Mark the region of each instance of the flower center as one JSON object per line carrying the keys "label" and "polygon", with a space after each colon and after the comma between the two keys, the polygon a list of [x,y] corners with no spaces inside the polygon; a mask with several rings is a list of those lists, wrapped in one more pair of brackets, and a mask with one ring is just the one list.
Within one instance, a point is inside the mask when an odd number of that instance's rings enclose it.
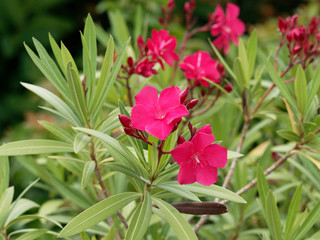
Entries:
{"label": "flower center", "polygon": [[231,33],[231,28],[226,26],[224,28],[225,32],[230,33]]}

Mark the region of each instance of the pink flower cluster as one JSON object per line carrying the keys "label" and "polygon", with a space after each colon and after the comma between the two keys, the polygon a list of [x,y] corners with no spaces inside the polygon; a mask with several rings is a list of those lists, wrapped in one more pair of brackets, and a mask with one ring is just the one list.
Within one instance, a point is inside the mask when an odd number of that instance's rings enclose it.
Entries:
{"label": "pink flower cluster", "polygon": [[280,48],[285,42],[289,51],[291,64],[301,63],[304,67],[309,59],[309,62],[313,61],[313,57],[319,55],[320,51],[320,18],[313,17],[310,22],[307,26],[302,25],[298,28],[298,18],[296,14],[294,16],[283,19],[279,17],[278,22],[278,26],[279,30],[282,35],[282,39],[280,44]]}
{"label": "pink flower cluster", "polygon": [[139,49],[139,56],[138,60],[134,62],[130,56],[127,60],[127,66],[122,66],[122,69],[129,75],[136,74],[141,75],[145,77],[149,77],[154,74],[158,73],[154,68],[155,64],[159,63],[162,69],[164,69],[163,61],[172,66],[174,61],[179,59],[178,55],[174,52],[177,44],[175,36],[169,36],[169,31],[161,30],[157,31],[152,29],[152,38],[147,40],[146,44],[143,39],[140,35],[137,40],[137,45]]}
{"label": "pink flower cluster", "polygon": [[238,6],[234,4],[230,3],[227,6],[226,13],[225,15],[220,5],[218,5],[215,11],[210,16],[209,14],[209,19],[212,24],[210,30],[212,36],[217,37],[212,43],[220,50],[224,49],[224,54],[228,53],[230,45],[230,40],[236,45],[238,46],[238,37],[245,32],[245,26],[243,22],[238,18],[240,10]]}
{"label": "pink flower cluster", "polygon": [[221,78],[225,76],[224,69],[223,65],[219,64],[218,61],[212,59],[208,52],[201,51],[197,51],[197,52],[191,55],[186,56],[183,61],[179,66],[184,72],[184,74],[187,79],[191,79],[195,80],[194,87],[200,84],[208,89],[209,85],[208,80],[219,84],[221,82]]}
{"label": "pink flower cluster", "polygon": [[227,149],[223,147],[218,144],[212,144],[216,138],[212,135],[212,131],[210,125],[205,125],[196,132],[195,128],[191,126],[190,130],[192,135],[190,141],[185,141],[181,136],[179,139],[179,145],[171,151],[172,156],[174,161],[180,165],[180,169],[178,175],[178,182],[181,184],[189,184],[195,182],[197,182],[203,185],[208,186],[216,182],[218,172],[217,168],[223,168],[227,163]]}

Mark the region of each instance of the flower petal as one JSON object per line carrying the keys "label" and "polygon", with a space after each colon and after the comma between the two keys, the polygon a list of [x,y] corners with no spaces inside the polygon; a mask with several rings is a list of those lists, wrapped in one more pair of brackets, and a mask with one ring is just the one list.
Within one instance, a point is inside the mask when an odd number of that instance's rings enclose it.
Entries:
{"label": "flower petal", "polygon": [[181,105],[180,100],[180,94],[181,90],[177,87],[174,86],[166,88],[160,92],[159,103],[160,107],[163,111],[168,112],[168,110],[173,109]]}
{"label": "flower petal", "polygon": [[236,5],[231,3],[228,3],[226,9],[226,17],[227,21],[230,20],[236,19],[238,17],[240,12],[240,8]]}
{"label": "flower petal", "polygon": [[179,106],[173,109],[169,110],[169,111],[166,116],[166,121],[168,124],[173,122],[176,119],[180,118],[189,114],[188,110],[187,110],[186,106],[182,105]]}
{"label": "flower petal", "polygon": [[227,164],[227,149],[218,144],[214,144],[207,146],[200,155],[199,157],[200,161],[206,162],[208,164],[213,167],[222,168]]}
{"label": "flower petal", "polygon": [[203,168],[199,165],[198,166],[196,176],[196,181],[201,184],[206,186],[210,186],[211,185],[217,181],[217,176],[218,172],[217,168],[211,166],[207,166]]}
{"label": "flower petal", "polygon": [[184,162],[180,165],[180,169],[178,175],[178,179],[177,179],[180,184],[190,184],[196,181],[196,172],[193,166],[192,160],[188,162]]}
{"label": "flower petal", "polygon": [[213,135],[204,133],[202,132],[197,132],[193,138],[191,140],[194,145],[194,148],[196,152],[200,152],[201,151],[213,142],[215,138],[214,137]]}
{"label": "flower petal", "polygon": [[212,135],[212,130],[210,124],[207,124],[205,125],[198,130],[198,133],[202,133],[200,132]]}
{"label": "flower petal", "polygon": [[172,150],[171,151],[172,156],[174,161],[178,163],[180,165],[185,162],[189,161],[193,154],[193,146],[192,142],[188,141],[187,141],[182,144],[178,145],[177,147]]}
{"label": "flower petal", "polygon": [[146,108],[151,109],[153,105],[154,105],[157,103],[158,99],[158,94],[156,88],[155,88],[151,86],[146,86],[135,96],[136,104],[140,104],[145,106]]}
{"label": "flower petal", "polygon": [[140,130],[145,131],[145,127],[148,125],[149,125],[154,121],[151,113],[149,109],[144,106],[145,105],[138,104],[133,107],[131,111],[131,115],[132,127],[136,128]]}
{"label": "flower petal", "polygon": [[165,140],[171,132],[173,128],[173,124],[167,124],[165,120],[166,119],[156,120],[158,119],[153,119],[153,122],[149,125],[146,126],[145,129],[149,134],[162,140]]}

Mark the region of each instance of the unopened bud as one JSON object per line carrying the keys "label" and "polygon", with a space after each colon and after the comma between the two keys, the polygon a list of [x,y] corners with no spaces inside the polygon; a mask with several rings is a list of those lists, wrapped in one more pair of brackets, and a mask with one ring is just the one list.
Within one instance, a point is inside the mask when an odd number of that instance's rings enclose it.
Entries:
{"label": "unopened bud", "polygon": [[131,119],[128,117],[124,115],[118,115],[120,121],[124,128],[132,128],[131,125]]}
{"label": "unopened bud", "polygon": [[185,138],[182,136],[180,134],[177,140],[177,144],[179,145],[184,143],[185,142]]}
{"label": "unopened bud", "polygon": [[187,105],[187,109],[191,109],[198,103],[198,99],[192,99],[192,101],[191,99]]}
{"label": "unopened bud", "polygon": [[133,66],[133,61],[132,57],[128,57],[127,62],[128,66],[131,67]]}
{"label": "unopened bud", "polygon": [[202,97],[205,96],[206,92],[205,90],[201,90],[201,92],[200,93]]}
{"label": "unopened bud", "polygon": [[134,137],[135,135],[135,130],[131,127],[126,127],[125,126],[124,131],[127,135],[132,136]]}
{"label": "unopened bud", "polygon": [[141,35],[139,35],[137,39],[137,45],[140,50],[144,50],[143,49],[145,45],[145,43]]}
{"label": "unopened bud", "polygon": [[227,86],[226,84],[224,88],[227,92],[231,92],[232,90],[232,86],[230,84],[227,84]]}
{"label": "unopened bud", "polygon": [[188,95],[189,87],[186,87],[180,94],[180,103],[183,104],[186,102]]}
{"label": "unopened bud", "polygon": [[164,23],[164,19],[161,17],[159,17],[158,20],[160,24],[163,24]]}

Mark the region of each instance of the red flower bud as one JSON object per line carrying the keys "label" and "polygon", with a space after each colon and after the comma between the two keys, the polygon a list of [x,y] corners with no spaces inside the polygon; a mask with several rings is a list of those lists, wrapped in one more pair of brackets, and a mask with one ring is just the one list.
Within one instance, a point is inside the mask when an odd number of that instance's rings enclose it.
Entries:
{"label": "red flower bud", "polygon": [[285,34],[287,29],[287,25],[286,21],[284,21],[280,16],[278,19],[278,25],[279,31],[283,34]]}
{"label": "red flower bud", "polygon": [[120,121],[124,128],[132,128],[131,123],[131,119],[128,117],[124,115],[118,115]]}
{"label": "red flower bud", "polygon": [[135,130],[131,127],[132,128],[126,127],[125,126],[124,131],[127,135],[135,137]]}
{"label": "red flower bud", "polygon": [[137,39],[137,45],[141,52],[144,48],[145,46],[145,43],[141,35],[139,35]]}
{"label": "red flower bud", "polygon": [[163,24],[164,23],[164,19],[161,17],[159,17],[158,20],[160,24]]}
{"label": "red flower bud", "polygon": [[190,10],[190,3],[189,2],[185,2],[184,6],[184,10],[187,14]]}
{"label": "red flower bud", "polygon": [[227,92],[231,92],[232,90],[232,85],[228,84],[227,85],[226,84],[224,88]]}
{"label": "red flower bud", "polygon": [[187,105],[187,109],[191,109],[198,103],[198,99],[193,99],[190,101],[189,102]]}
{"label": "red flower bud", "polygon": [[180,134],[177,140],[177,144],[180,145],[178,144],[183,144],[185,142],[185,138],[182,136]]}
{"label": "red flower bud", "polygon": [[181,104],[185,104],[186,100],[187,100],[189,87],[186,87],[180,94],[180,102]]}
{"label": "red flower bud", "polygon": [[133,61],[132,57],[128,57],[127,62],[128,66],[131,67],[133,66]]}

